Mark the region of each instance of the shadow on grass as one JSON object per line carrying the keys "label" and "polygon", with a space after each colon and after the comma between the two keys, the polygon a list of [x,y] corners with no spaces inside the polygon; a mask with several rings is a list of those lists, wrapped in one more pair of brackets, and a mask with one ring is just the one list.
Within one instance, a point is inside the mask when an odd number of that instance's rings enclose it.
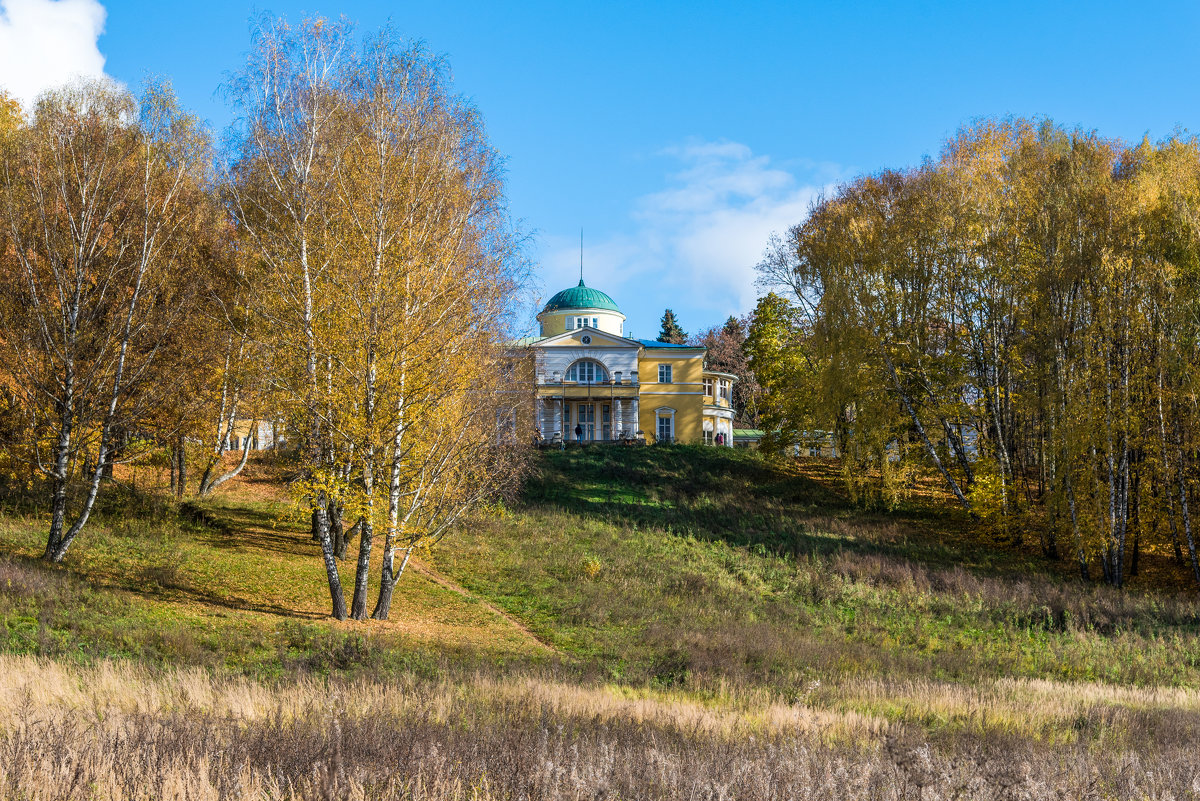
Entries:
{"label": "shadow on grass", "polygon": [[750,548],[780,556],[831,555],[845,551],[903,557],[936,566],[961,565],[988,572],[1038,569],[1023,560],[1016,566],[1011,552],[945,537],[945,532],[961,530],[966,521],[956,511],[933,502],[907,502],[893,512],[864,510],[835,489],[838,475],[832,463],[814,461],[811,470],[803,472],[793,463],[768,461],[753,451],[699,446],[653,446],[632,448],[600,444],[544,453],[542,466],[528,483],[523,498],[528,509],[549,508],[629,527],[652,528]]}
{"label": "shadow on grass", "polygon": [[149,598],[170,602],[195,603],[235,611],[261,613],[289,619],[322,620],[328,617],[323,613],[307,612],[279,604],[249,599],[233,593],[219,593],[196,586],[185,577],[177,579],[150,578],[144,570],[139,578],[145,580],[136,586],[124,585],[124,589]]}
{"label": "shadow on grass", "polygon": [[250,549],[292,556],[312,556],[317,546],[310,539],[309,532],[290,523],[282,522],[271,508],[258,505],[233,505],[194,501],[183,504],[181,513],[202,528],[201,540],[216,548],[240,550]]}

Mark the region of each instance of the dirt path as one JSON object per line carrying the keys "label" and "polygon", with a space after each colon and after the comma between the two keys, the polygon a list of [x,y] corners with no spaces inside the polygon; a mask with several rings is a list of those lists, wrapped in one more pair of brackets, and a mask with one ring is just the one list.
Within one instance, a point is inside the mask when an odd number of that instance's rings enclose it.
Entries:
{"label": "dirt path", "polygon": [[446,577],[414,557],[410,560],[409,567],[435,583],[462,596],[478,603],[505,621],[545,650],[556,655],[561,653],[557,649],[540,638],[531,630],[520,621],[510,615],[502,609],[479,596],[474,594],[451,579]]}

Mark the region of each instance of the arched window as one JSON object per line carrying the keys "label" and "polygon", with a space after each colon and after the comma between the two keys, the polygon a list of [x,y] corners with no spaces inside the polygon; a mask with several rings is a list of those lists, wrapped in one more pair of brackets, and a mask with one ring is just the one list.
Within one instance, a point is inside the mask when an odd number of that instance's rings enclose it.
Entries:
{"label": "arched window", "polygon": [[604,366],[598,362],[591,360],[582,360],[573,364],[568,370],[566,376],[566,381],[575,381],[581,383],[600,383],[608,380],[608,373]]}

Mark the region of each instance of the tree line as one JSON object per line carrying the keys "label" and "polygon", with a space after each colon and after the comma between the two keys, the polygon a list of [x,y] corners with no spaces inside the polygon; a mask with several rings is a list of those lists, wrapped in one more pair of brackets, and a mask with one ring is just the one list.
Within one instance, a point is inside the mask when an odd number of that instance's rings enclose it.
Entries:
{"label": "tree line", "polygon": [[[166,455],[175,492],[205,495],[245,467],[252,436],[233,447],[241,432],[269,421],[296,457],[291,490],[308,515],[327,575],[334,617],[387,618],[395,585],[415,549],[439,540],[465,513],[512,487],[524,468],[529,399],[507,347],[527,282],[521,240],[506,211],[502,165],[476,108],[453,92],[444,61],[386,30],[358,41],[347,24],[312,18],[297,25],[265,17],[256,27],[248,62],[224,89],[237,114],[220,147],[202,123],[182,109],[167,83],[149,84],[139,96],[105,81],[78,83],[44,94],[29,114],[7,99],[0,107],[0,492],[33,498],[50,511],[44,558],[60,562],[86,525],[115,465]],[[349,606],[336,568],[351,535],[358,538],[358,561]],[[383,560],[374,607],[368,603],[370,557],[380,534]]]}
{"label": "tree line", "polygon": [[833,432],[849,491],[862,501],[895,504],[922,474],[933,474],[980,526],[993,527],[1016,539],[1032,534],[1046,558],[1072,558],[1082,578],[1098,577],[1118,587],[1138,571],[1140,555],[1149,547],[1164,547],[1200,583],[1194,515],[1200,464],[1200,414],[1196,367],[1200,348],[1200,143],[1185,135],[1131,145],[1042,120],[984,120],[959,132],[935,158],[909,170],[888,170],[843,184],[816,203],[807,219],[773,240],[759,268],[762,282],[773,290],[758,305],[745,349],[766,394],[759,404],[777,446],[815,428]]}

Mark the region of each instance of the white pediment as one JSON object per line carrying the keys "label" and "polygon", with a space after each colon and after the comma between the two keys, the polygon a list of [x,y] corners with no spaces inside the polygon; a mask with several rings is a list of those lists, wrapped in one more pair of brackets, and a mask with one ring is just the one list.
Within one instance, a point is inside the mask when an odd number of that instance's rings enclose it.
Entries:
{"label": "white pediment", "polygon": [[570,331],[538,341],[532,347],[545,348],[568,348],[605,349],[622,348],[641,349],[641,344],[637,341],[625,338],[593,328],[585,328]]}

